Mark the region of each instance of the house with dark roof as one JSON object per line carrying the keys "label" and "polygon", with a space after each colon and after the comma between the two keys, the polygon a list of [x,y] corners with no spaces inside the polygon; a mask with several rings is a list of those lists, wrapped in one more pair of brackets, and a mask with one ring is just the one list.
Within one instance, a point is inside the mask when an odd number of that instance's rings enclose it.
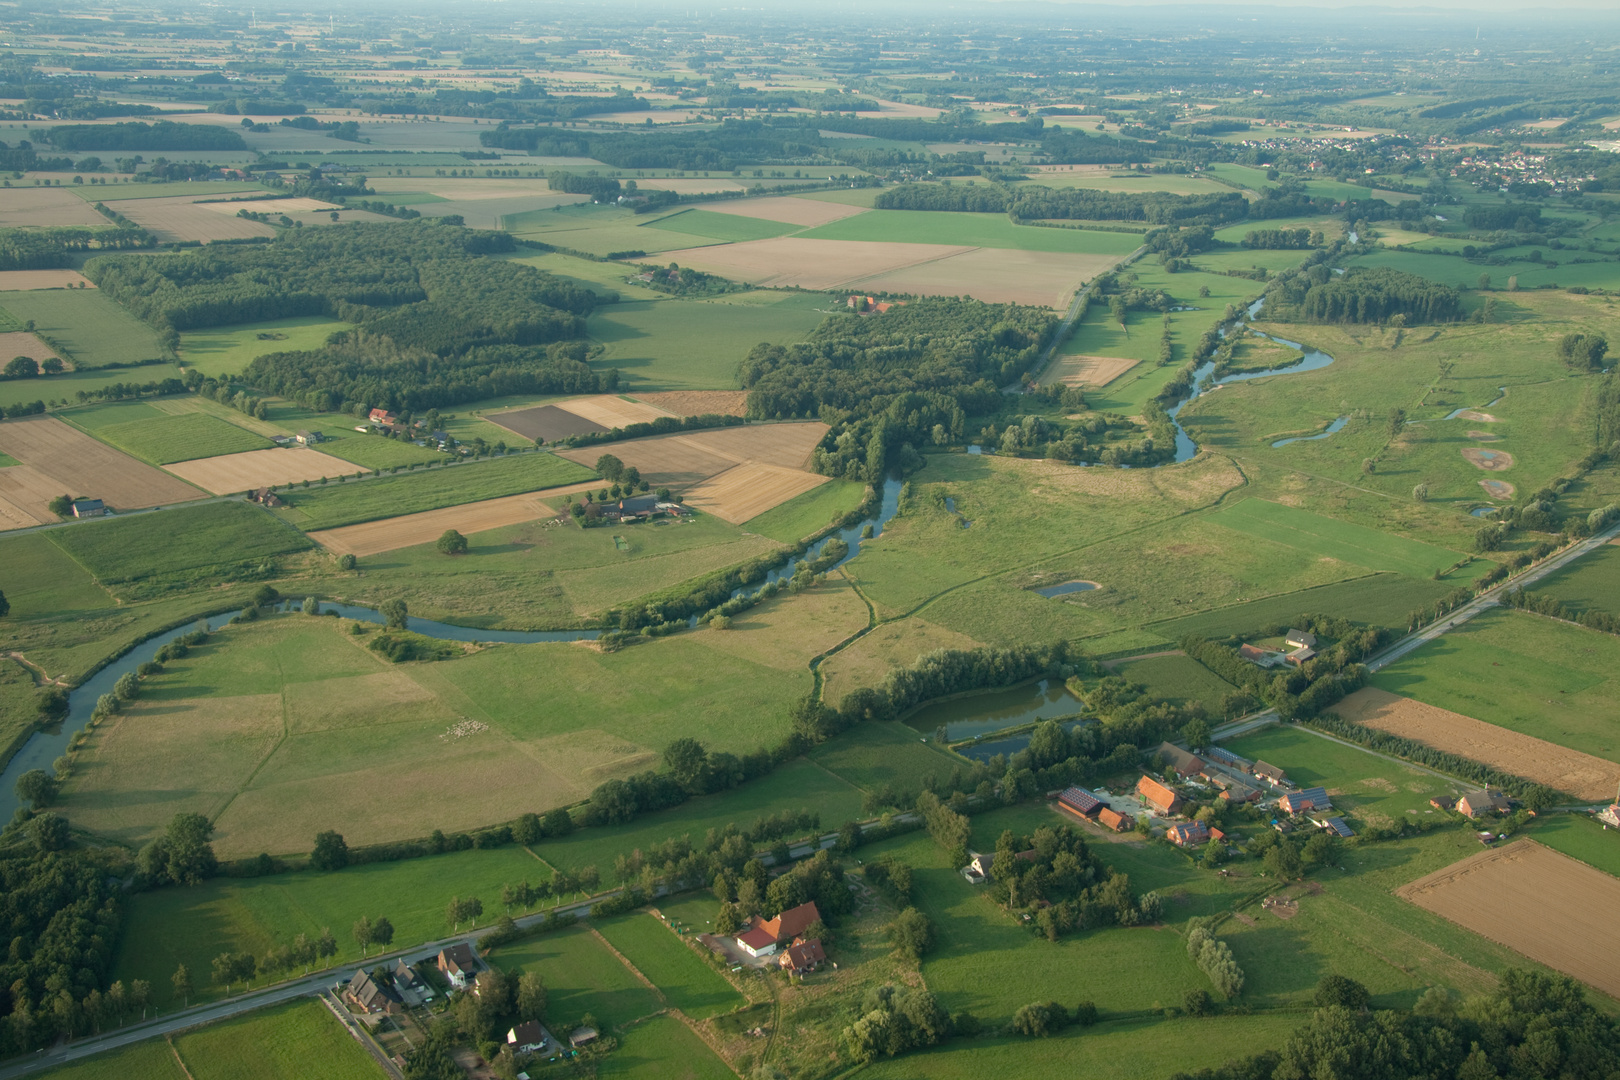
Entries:
{"label": "house with dark roof", "polygon": [[1340,816],[1329,816],[1319,819],[1313,819],[1313,823],[1341,838],[1349,838],[1355,836],[1354,832]]}
{"label": "house with dark roof", "polygon": [[104,516],[108,511],[102,500],[85,498],[72,500],[72,512],[75,518],[84,518]]}
{"label": "house with dark roof", "polygon": [[1312,810],[1332,810],[1331,802],[1324,787],[1314,787],[1283,795],[1278,802],[1278,806],[1290,814],[1297,814]]}
{"label": "house with dark roof", "polygon": [[248,500],[270,508],[276,508],[285,505],[283,500],[268,487],[262,487],[253,490]]}
{"label": "house with dark roof", "polygon": [[1083,789],[1072,785],[1060,793],[1057,801],[1060,807],[1086,819],[1094,819],[1103,805],[1100,800]]}
{"label": "house with dark roof", "polygon": [[482,967],[471,947],[465,943],[459,943],[446,948],[439,953],[436,961],[439,969],[454,988],[465,989]]}
{"label": "house with dark roof", "polygon": [[356,972],[344,992],[343,997],[352,1009],[363,1014],[386,1014],[403,1012],[403,1005],[391,991],[372,979],[364,969]]}
{"label": "house with dark roof", "polygon": [[433,999],[433,990],[404,958],[399,958],[390,971],[394,991],[408,1007],[413,1007]]}
{"label": "house with dark roof", "polygon": [[989,878],[993,860],[993,856],[982,854],[974,854],[968,865],[961,869],[961,873],[972,884],[981,884]]}
{"label": "house with dark roof", "polygon": [[1469,792],[1460,797],[1456,804],[1456,811],[1472,818],[1488,813],[1500,814],[1508,812],[1511,807],[1510,802],[1497,790],[1487,788],[1482,790]]}
{"label": "house with dark roof", "polygon": [[782,943],[792,941],[802,935],[804,931],[821,918],[813,901],[779,913],[774,919],[766,920],[754,916],[749,930],[737,937],[738,944],[751,956],[761,957],[775,954]]}
{"label": "house with dark roof", "polygon": [[1184,802],[1180,796],[1163,784],[1143,774],[1136,787],[1136,793],[1162,814],[1174,814],[1180,809]]}
{"label": "house with dark roof", "polygon": [[1261,760],[1257,760],[1250,771],[1256,776],[1275,784],[1281,784],[1286,782],[1286,775],[1283,769],[1269,764]]}
{"label": "house with dark roof", "polygon": [[1198,776],[1207,767],[1203,759],[1167,741],[1158,746],[1156,753],[1165,759],[1168,765],[1184,778]]}
{"label": "house with dark roof", "polygon": [[1247,784],[1240,782],[1232,782],[1223,788],[1218,798],[1231,803],[1251,803],[1259,801],[1261,794],[1259,790]]}
{"label": "house with dark roof", "polygon": [[1318,641],[1317,637],[1309,631],[1290,629],[1285,636],[1285,642],[1294,649],[1313,648],[1317,645]]}
{"label": "house with dark roof", "polygon": [[1289,653],[1285,657],[1286,662],[1297,667],[1301,666],[1306,662],[1315,658],[1317,654],[1313,649],[1307,647],[1301,648]]}
{"label": "house with dark roof", "polygon": [[778,965],[792,974],[801,975],[815,970],[826,961],[826,956],[820,939],[808,939],[798,938],[778,958]]}
{"label": "house with dark roof", "polygon": [[1208,761],[1239,771],[1246,772],[1251,771],[1252,764],[1249,760],[1242,757],[1220,747],[1211,746],[1203,749],[1202,754]]}
{"label": "house with dark roof", "polygon": [[544,1052],[553,1041],[548,1031],[538,1021],[528,1020],[508,1030],[507,1043],[514,1053],[522,1054],[527,1053],[531,1054]]}

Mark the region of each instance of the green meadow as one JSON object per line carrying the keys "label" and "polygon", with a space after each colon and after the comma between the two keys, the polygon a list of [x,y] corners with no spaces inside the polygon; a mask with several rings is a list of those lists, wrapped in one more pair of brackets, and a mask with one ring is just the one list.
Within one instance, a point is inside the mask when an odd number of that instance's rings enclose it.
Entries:
{"label": "green meadow", "polygon": [[668,232],[727,242],[741,242],[776,237],[799,231],[802,226],[743,216],[703,210],[691,209],[661,218],[651,223],[649,227]]}
{"label": "green meadow", "polygon": [[503,220],[504,229],[523,239],[534,239],[554,246],[576,250],[600,257],[623,251],[639,250],[650,254],[720,242],[683,233],[651,228],[647,216],[635,214],[632,210],[610,206],[582,203],[508,215]]}
{"label": "green meadow", "polygon": [[600,932],[630,963],[653,983],[671,1004],[693,1019],[700,1020],[725,1012],[745,1003],[745,999],[672,929],[660,919],[645,910],[602,922],[598,927]]}
{"label": "green meadow", "polygon": [[[1376,571],[1390,571],[1424,579],[1464,558],[1462,554],[1363,526],[1324,517],[1309,512],[1252,497],[1235,503],[1216,513],[1211,519],[1223,527],[1248,535],[1274,540],[1316,555],[1337,559]],[[1464,578],[1475,575],[1465,569],[1459,572]]]}
{"label": "green meadow", "polygon": [[1213,637],[1247,632],[1289,621],[1302,614],[1326,613],[1369,625],[1403,628],[1410,612],[1451,592],[1453,586],[1437,582],[1419,582],[1398,573],[1380,573],[1256,600],[1152,624],[1151,628],[1174,641],[1190,634]]}
{"label": "green meadow", "polygon": [[256,1011],[182,1034],[174,1040],[175,1052],[184,1065],[188,1080],[304,1080],[374,1080],[383,1074],[370,1055],[320,1001],[300,1001]]}
{"label": "green meadow", "polygon": [[182,334],[179,355],[185,365],[211,377],[240,374],[254,358],[270,353],[319,349],[331,334],[348,330],[351,324],[319,316],[304,316],[285,319],[188,331]]}
{"label": "green meadow", "polygon": [[745,522],[743,526],[746,530],[785,543],[794,543],[823,529],[860,505],[866,486],[852,481],[831,480]]}
{"label": "green meadow", "polygon": [[[34,320],[36,331],[57,343],[76,368],[80,371],[114,365],[140,365],[165,358],[165,353],[154,332],[96,289],[49,289],[45,290],[0,292],[0,307],[20,321]],[[122,372],[113,381],[146,381],[165,377],[157,365]],[[33,383],[42,390],[47,381]],[[55,377],[47,383],[60,386]]]}
{"label": "green meadow", "polygon": [[[411,442],[348,430],[323,428],[323,440],[319,445],[320,452],[369,470],[394,468],[402,466],[411,467],[425,463],[454,460],[439,452],[435,446],[419,446]],[[524,440],[508,435],[514,443],[527,445]]]}
{"label": "green meadow", "polygon": [[191,412],[106,425],[94,431],[98,438],[138,458],[159,465],[268,448],[273,445],[267,438],[204,412]]}
{"label": "green meadow", "polygon": [[803,238],[876,242],[898,242],[973,246],[1045,252],[1085,254],[1126,255],[1141,245],[1141,237],[1135,234],[1017,225],[1002,214],[901,210],[874,210],[799,233]]}
{"label": "green meadow", "polygon": [[1500,608],[1479,615],[1439,638],[1424,645],[1371,676],[1372,686],[1612,761],[1620,761],[1620,732],[1614,724],[1614,703],[1620,690],[1620,638],[1541,616]]}
{"label": "green meadow", "polygon": [[1620,615],[1620,545],[1605,544],[1532,585],[1533,592],[1554,597],[1578,612],[1596,610]]}
{"label": "green meadow", "polygon": [[602,1030],[611,1032],[660,1010],[662,1006],[656,992],[645,985],[597,939],[590,928],[581,927],[562,930],[492,950],[488,961],[507,970],[539,971],[548,990],[547,1019],[565,1031],[587,1014],[594,1016]]}
{"label": "green meadow", "polygon": [[311,542],[266,511],[243,501],[209,503],[50,530],[48,538],[104,584],[135,584],[145,579],[173,577],[199,572],[224,564],[266,559],[308,549]]}
{"label": "green meadow", "polygon": [[1139,659],[1115,665],[1114,670],[1126,680],[1146,685],[1148,694],[1180,703],[1201,702],[1212,716],[1220,716],[1222,696],[1233,692],[1236,688],[1191,658],[1183,655]]}
{"label": "green meadow", "polygon": [[671,1016],[658,1016],[637,1024],[622,1034],[620,1046],[597,1065],[597,1076],[605,1078],[624,1078],[628,1080],[732,1080],[737,1075],[693,1031]]}
{"label": "green meadow", "polygon": [[876,792],[887,786],[896,791],[919,791],[932,780],[941,783],[962,763],[960,758],[942,750],[919,735],[918,730],[898,722],[866,722],[817,747],[808,754],[811,761],[863,791]]}

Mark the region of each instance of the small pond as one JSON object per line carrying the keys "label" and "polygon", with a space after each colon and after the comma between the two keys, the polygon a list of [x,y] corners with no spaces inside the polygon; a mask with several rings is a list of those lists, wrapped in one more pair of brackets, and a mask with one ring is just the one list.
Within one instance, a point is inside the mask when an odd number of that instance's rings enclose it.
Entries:
{"label": "small pond", "polygon": [[1043,680],[1005,689],[986,692],[924,706],[904,720],[906,724],[921,732],[931,735],[944,725],[948,740],[954,741],[999,731],[1044,719],[1075,715],[1082,711],[1083,703],[1059,681]]}
{"label": "small pond", "polygon": [[1100,586],[1094,582],[1077,580],[1034,590],[1039,595],[1049,598],[1080,592],[1096,590]]}

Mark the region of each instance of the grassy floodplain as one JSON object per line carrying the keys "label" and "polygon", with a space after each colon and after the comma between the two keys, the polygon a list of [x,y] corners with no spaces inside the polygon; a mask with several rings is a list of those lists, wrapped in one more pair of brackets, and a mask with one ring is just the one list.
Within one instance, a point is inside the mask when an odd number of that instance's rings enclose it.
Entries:
{"label": "grassy floodplain", "polygon": [[743,526],[746,530],[785,543],[794,543],[823,529],[829,524],[859,506],[866,486],[850,481],[833,480],[819,486],[745,522]]}

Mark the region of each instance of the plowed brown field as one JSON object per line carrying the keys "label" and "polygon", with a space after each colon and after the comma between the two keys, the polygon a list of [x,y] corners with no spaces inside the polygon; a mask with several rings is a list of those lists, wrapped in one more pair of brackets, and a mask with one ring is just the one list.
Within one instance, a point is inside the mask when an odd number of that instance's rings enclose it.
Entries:
{"label": "plowed brown field", "polygon": [[203,492],[164,472],[128,456],[51,416],[37,416],[0,422],[0,450],[53,481],[58,494],[102,499],[117,509],[141,508],[202,498]]}
{"label": "plowed brown field", "polygon": [[1396,890],[1397,896],[1613,996],[1620,997],[1620,921],[1613,916],[1620,907],[1620,880],[1526,838],[1463,860]]}
{"label": "plowed brown field", "polygon": [[1620,779],[1620,765],[1501,727],[1368,686],[1348,696],[1335,708],[1344,718],[1530,779],[1585,800],[1604,799],[1613,794]]}
{"label": "plowed brown field", "polygon": [[664,252],[658,256],[660,262],[670,261],[754,285],[781,286],[794,285],[813,290],[828,289],[974,250],[970,247],[913,243],[848,241],[786,237]]}
{"label": "plowed brown field", "polygon": [[830,477],[793,469],[756,463],[735,466],[695,486],[686,493],[686,504],[708,512],[735,524],[740,524],[792,498],[828,481]]}
{"label": "plowed brown field", "polygon": [[599,481],[548,489],[543,493],[526,493],[310,533],[309,537],[336,554],[353,554],[360,557],[432,542],[450,528],[466,535],[555,515],[563,510],[563,497],[602,487]]}
{"label": "plowed brown field", "polygon": [[1139,361],[1129,358],[1082,355],[1061,356],[1042,381],[1047,383],[1058,382],[1071,386],[1101,387],[1112,381],[1135,366]]}
{"label": "plowed brown field", "polygon": [[780,196],[731,201],[720,201],[708,204],[703,208],[714,212],[811,227],[821,225],[866,212],[866,208],[816,200]]}
{"label": "plowed brown field", "polygon": [[924,262],[849,282],[852,286],[890,293],[957,296],[963,294],[988,303],[1016,303],[1057,308],[1067,308],[1077,290],[1086,282],[1119,263],[1118,255],[1037,252],[994,248],[979,248],[932,261]]}
{"label": "plowed brown field", "polygon": [[[0,333],[0,357],[7,361],[17,356],[27,356],[39,362],[58,355],[53,349],[38,338],[34,333],[18,332]],[[66,368],[72,369],[72,365],[67,363]]]}
{"label": "plowed brown field", "polygon": [[180,462],[166,466],[167,470],[215,494],[236,493],[259,487],[276,486],[342,474],[354,467],[349,463],[308,448],[299,447],[257,450]]}

